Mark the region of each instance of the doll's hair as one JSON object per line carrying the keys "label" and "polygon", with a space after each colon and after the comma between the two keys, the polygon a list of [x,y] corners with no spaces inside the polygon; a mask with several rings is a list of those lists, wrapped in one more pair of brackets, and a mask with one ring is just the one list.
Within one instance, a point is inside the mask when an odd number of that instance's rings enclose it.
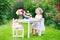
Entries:
{"label": "doll's hair", "polygon": [[15,19],[14,22],[18,22],[18,19]]}
{"label": "doll's hair", "polygon": [[36,14],[36,10],[40,10],[42,14],[43,12],[42,8],[36,8],[35,12]]}

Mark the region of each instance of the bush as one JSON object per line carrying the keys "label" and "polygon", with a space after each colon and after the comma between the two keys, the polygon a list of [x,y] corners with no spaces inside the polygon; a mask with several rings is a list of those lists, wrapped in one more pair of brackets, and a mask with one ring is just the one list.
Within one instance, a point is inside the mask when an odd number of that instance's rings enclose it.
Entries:
{"label": "bush", "polygon": [[[14,18],[18,18],[17,14],[16,16],[16,11],[18,8],[19,6],[20,8],[21,2],[22,1],[18,1],[6,0],[0,0],[0,24],[2,24],[6,23],[6,22],[14,17]],[[19,5],[19,3],[20,3],[20,4]]]}
{"label": "bush", "polygon": [[11,12],[12,6],[10,2],[9,1],[11,0],[0,0],[0,24],[7,22],[7,20],[8,20],[11,18],[11,14],[10,16]]}
{"label": "bush", "polygon": [[[24,2],[24,8],[26,11],[29,10],[33,17],[37,14],[35,14],[35,9],[39,7],[43,9],[44,13],[43,12],[43,16],[45,19],[45,23],[46,25],[53,24],[54,23],[53,18],[54,15],[56,14],[54,8],[55,10],[55,0],[51,0],[46,3],[45,1],[40,2],[36,3],[38,2],[32,2],[30,1],[26,2],[28,1]],[[45,15],[48,13],[52,14],[50,15],[52,16]]]}
{"label": "bush", "polygon": [[[45,19],[45,24],[47,24],[54,23],[53,19],[52,19],[55,14],[54,8],[55,8],[56,1],[54,0],[46,1],[48,2],[43,1],[36,3],[38,2],[33,2],[30,0],[29,1],[27,0],[22,1],[24,0],[21,1],[21,0],[16,1],[18,0],[15,1],[9,0],[0,0],[0,24],[7,22],[7,20],[12,19],[14,16],[14,18],[18,18],[18,16],[16,14],[16,10],[21,8],[27,11],[31,11],[30,12],[34,18],[36,14],[35,13],[35,9],[39,7],[41,7],[43,10],[44,11],[43,16]],[[48,19],[49,17],[45,14],[50,13],[51,13],[52,16],[49,16],[52,18]],[[46,23],[46,21],[47,21],[47,22]]]}
{"label": "bush", "polygon": [[53,18],[55,22],[56,26],[55,28],[56,28],[60,29],[60,13],[57,13]]}

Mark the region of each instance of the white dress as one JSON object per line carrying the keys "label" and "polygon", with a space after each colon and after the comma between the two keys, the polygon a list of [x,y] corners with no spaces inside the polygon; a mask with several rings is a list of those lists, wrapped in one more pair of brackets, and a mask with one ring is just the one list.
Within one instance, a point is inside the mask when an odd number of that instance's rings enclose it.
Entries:
{"label": "white dress", "polygon": [[21,24],[20,26],[19,23],[15,21],[13,23],[13,28],[16,28],[14,29],[19,28],[23,28]]}
{"label": "white dress", "polygon": [[36,19],[40,19],[40,22],[35,22],[32,24],[32,28],[35,29],[45,31],[44,20],[44,18],[42,18],[42,15],[36,15],[35,17]]}

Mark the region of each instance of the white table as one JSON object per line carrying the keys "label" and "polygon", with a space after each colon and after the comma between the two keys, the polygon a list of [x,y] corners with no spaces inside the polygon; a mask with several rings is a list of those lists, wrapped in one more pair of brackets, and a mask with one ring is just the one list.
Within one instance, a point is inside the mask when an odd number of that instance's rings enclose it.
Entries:
{"label": "white table", "polygon": [[37,21],[33,18],[31,19],[19,19],[18,22],[21,22],[28,23],[28,38],[30,38],[30,24],[31,22],[35,22]]}

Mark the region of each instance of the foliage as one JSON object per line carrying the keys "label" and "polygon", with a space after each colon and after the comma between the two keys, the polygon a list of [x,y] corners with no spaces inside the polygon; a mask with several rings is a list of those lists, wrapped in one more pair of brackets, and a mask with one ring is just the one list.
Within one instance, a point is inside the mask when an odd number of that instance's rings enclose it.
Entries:
{"label": "foliage", "polygon": [[60,13],[57,13],[53,18],[57,27],[56,28],[60,29]]}
{"label": "foliage", "polygon": [[[33,17],[35,16],[35,10],[36,8],[41,7],[43,9],[44,12],[43,14],[43,16],[45,18],[45,24],[49,25],[48,24],[51,24],[52,23],[52,24],[55,22],[53,20],[52,18],[53,18],[53,17],[56,13],[55,13],[55,5],[56,5],[56,1],[55,0],[50,0],[50,1],[48,1],[46,0],[46,1],[39,2],[37,3],[37,2],[32,2],[32,1],[29,1],[27,2],[28,1],[24,2],[24,8],[26,11],[29,10]],[[50,13],[51,15],[50,18],[49,17],[48,15],[46,15],[47,14]],[[46,2],[47,1],[47,2]]]}
{"label": "foliage", "polygon": [[0,24],[7,22],[7,20],[11,19],[11,15],[12,3],[11,2],[13,1],[9,0],[0,0]]}
{"label": "foliage", "polygon": [[23,8],[24,6],[24,1],[22,0],[18,0],[16,1],[15,1],[13,5],[14,5],[12,11],[13,16],[14,18],[18,18],[17,14],[16,16],[16,11],[19,9],[25,9]]}
{"label": "foliage", "polygon": [[[55,26],[55,21],[53,20],[53,16],[57,15],[56,14],[55,10],[56,2],[55,0],[51,0],[47,1],[49,0],[45,0],[38,2],[32,2],[32,0],[28,0],[30,1],[26,0],[22,1],[24,0],[0,0],[0,24],[8,22],[7,20],[14,18],[18,18],[17,14],[16,16],[16,11],[19,9],[23,9],[30,12],[34,18],[36,14],[35,15],[35,10],[37,7],[41,7],[43,10],[44,11],[43,16],[45,19],[45,24],[48,25],[54,24]],[[52,14],[49,16],[47,15]]]}
{"label": "foliage", "polygon": [[[19,6],[20,8],[21,2],[22,1],[17,0],[19,1],[15,0],[16,1],[12,0],[0,0],[0,24],[4,24],[4,23],[8,22],[8,20],[12,19],[14,16],[14,18],[18,18],[17,14],[16,16],[16,11],[18,8]],[[19,5],[19,3],[20,3],[20,4]]]}

